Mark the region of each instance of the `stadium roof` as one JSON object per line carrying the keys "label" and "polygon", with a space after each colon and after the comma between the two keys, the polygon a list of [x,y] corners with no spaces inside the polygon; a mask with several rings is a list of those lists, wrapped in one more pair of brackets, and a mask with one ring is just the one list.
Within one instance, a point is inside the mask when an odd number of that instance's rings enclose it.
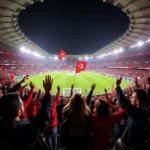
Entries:
{"label": "stadium roof", "polygon": [[[102,1],[110,3],[118,7],[123,10],[122,11],[126,13],[130,20],[130,23],[128,28],[127,31],[116,40],[106,46],[93,54],[95,56],[117,49],[121,47],[126,49],[140,41],[145,41],[149,39],[150,37],[150,0],[104,0]],[[18,24],[18,16],[20,12],[28,6],[40,1],[43,2],[43,0],[1,0],[0,7],[0,47],[2,50],[13,51],[19,50],[21,46],[23,46],[32,51],[34,51],[44,56],[50,56],[50,54],[49,54],[34,43],[29,39],[24,34],[21,30]],[[74,56],[72,55],[68,55],[68,57],[79,57],[84,55],[78,55]]]}
{"label": "stadium roof", "polygon": [[101,54],[105,52],[105,53],[119,48],[121,47],[126,48],[128,48],[133,45],[140,41],[147,41],[150,37],[150,0],[103,0],[103,2],[107,2],[112,4],[117,7],[118,7],[125,13],[126,13],[130,20],[130,23],[128,28],[127,31],[116,40],[111,43],[107,45],[103,48],[96,52],[95,55]]}

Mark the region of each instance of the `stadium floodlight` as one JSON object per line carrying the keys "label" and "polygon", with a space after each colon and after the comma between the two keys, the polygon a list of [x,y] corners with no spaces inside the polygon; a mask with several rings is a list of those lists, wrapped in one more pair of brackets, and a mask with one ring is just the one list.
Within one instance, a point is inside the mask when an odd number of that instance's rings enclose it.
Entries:
{"label": "stadium floodlight", "polygon": [[146,43],[149,42],[150,42],[150,40],[149,38],[146,42]]}
{"label": "stadium floodlight", "polygon": [[144,44],[144,42],[143,41],[139,41],[137,44],[138,47],[142,47]]}
{"label": "stadium floodlight", "polygon": [[23,47],[20,48],[21,51],[25,51],[25,48]]}
{"label": "stadium floodlight", "polygon": [[85,56],[85,60],[88,60],[90,58],[87,56]]}
{"label": "stadium floodlight", "polygon": [[26,51],[28,54],[32,52],[31,51],[27,49]]}
{"label": "stadium floodlight", "polygon": [[38,57],[41,55],[36,52],[33,52],[34,57],[35,56],[39,56]]}
{"label": "stadium floodlight", "polygon": [[109,55],[111,55],[111,52],[109,52]]}
{"label": "stadium floodlight", "polygon": [[123,52],[123,48],[121,48],[120,47],[119,52]]}
{"label": "stadium floodlight", "polygon": [[58,57],[56,56],[55,55],[54,60],[58,60]]}
{"label": "stadium floodlight", "polygon": [[114,53],[117,54],[118,52],[118,50],[114,50]]}

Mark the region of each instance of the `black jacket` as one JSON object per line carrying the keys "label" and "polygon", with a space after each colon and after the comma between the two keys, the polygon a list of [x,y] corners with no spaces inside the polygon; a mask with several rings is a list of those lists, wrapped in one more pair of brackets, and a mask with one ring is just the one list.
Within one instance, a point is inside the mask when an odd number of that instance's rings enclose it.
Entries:
{"label": "black jacket", "polygon": [[29,122],[30,121],[14,121],[10,123],[9,121],[9,123],[3,120],[0,121],[0,149],[3,150],[19,150],[17,149],[24,150],[39,150],[44,149],[46,148],[42,141],[41,140],[40,136],[43,131],[48,123],[50,119],[50,110],[52,97],[48,94],[45,94],[45,95],[42,102],[40,111],[34,119]]}
{"label": "black jacket", "polygon": [[119,85],[116,89],[117,96],[121,106],[124,108],[128,115],[129,116],[127,120],[126,126],[124,132],[121,137],[122,142],[128,147],[131,148],[136,147],[137,145],[142,143],[144,136],[145,131],[148,124],[148,119],[150,116],[150,111],[146,108],[137,108],[137,107],[130,104],[126,99]]}

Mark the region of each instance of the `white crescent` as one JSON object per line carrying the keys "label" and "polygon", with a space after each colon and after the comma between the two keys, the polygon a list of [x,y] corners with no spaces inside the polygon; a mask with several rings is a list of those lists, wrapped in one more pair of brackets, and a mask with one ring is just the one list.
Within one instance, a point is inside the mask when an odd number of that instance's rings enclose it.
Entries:
{"label": "white crescent", "polygon": [[81,69],[85,66],[83,64],[79,64],[79,68]]}

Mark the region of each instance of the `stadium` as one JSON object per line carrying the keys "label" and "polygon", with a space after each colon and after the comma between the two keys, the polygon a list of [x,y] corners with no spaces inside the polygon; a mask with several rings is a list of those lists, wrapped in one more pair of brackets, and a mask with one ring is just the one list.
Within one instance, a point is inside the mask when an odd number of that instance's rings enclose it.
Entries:
{"label": "stadium", "polygon": [[[0,115],[2,119],[6,117],[6,120],[16,114],[20,117],[19,112],[12,109],[12,106],[15,106],[15,102],[8,107],[3,100],[8,93],[17,92],[23,100],[23,104],[25,108],[25,113],[23,119],[31,121],[36,115],[41,114],[37,123],[47,120],[51,123],[48,124],[49,133],[48,140],[44,130],[40,125],[40,137],[44,143],[47,143],[48,149],[53,150],[66,148],[66,150],[108,150],[112,149],[117,150],[148,150],[150,147],[150,136],[149,118],[148,113],[145,113],[145,103],[148,110],[150,103],[150,14],[150,0],[103,0],[104,3],[108,3],[115,8],[120,10],[125,13],[129,20],[129,24],[126,31],[116,39],[93,53],[77,54],[67,54],[64,49],[59,50],[55,53],[50,53],[31,40],[22,30],[19,24],[19,16],[21,12],[26,10],[30,5],[42,4],[45,0],[1,0],[0,7],[0,92],[0,96],[2,103],[0,103]],[[23,132],[20,137],[19,130],[7,132],[7,129],[1,130],[3,127],[0,122],[0,149],[6,149],[6,145],[16,149],[29,149],[26,147],[31,141],[22,142],[19,138],[24,140],[30,136]],[[38,111],[43,105],[48,113],[48,104],[43,102],[48,89],[54,100],[57,104],[53,103],[50,117],[50,121],[44,117],[44,111]],[[89,142],[84,134],[85,124],[87,124],[89,107],[91,112],[92,130],[90,134],[92,141]],[[124,112],[116,115],[113,113],[127,110],[127,116],[129,119],[131,127],[126,130],[127,127],[116,123],[125,118]],[[15,147],[12,143],[9,137],[2,138],[6,133],[12,134],[12,140],[15,144],[15,138],[23,145]],[[73,122],[72,125],[62,122],[62,111],[65,119]],[[82,106],[78,107],[75,105],[86,105],[79,101],[85,98],[89,103],[84,107]],[[101,117],[106,112],[107,108],[105,100],[110,108],[109,117],[105,115]],[[133,108],[132,101],[135,97],[137,98]],[[56,107],[60,108],[63,104],[61,111],[56,110]],[[61,122],[64,127],[61,135]],[[50,82],[49,75],[53,78],[53,82]],[[60,133],[60,142],[56,140]],[[148,135],[144,140],[145,130]],[[138,94],[134,97],[131,93]],[[97,123],[104,124],[99,126],[98,127]],[[99,139],[103,142],[99,145]],[[64,134],[71,132],[68,136]],[[38,146],[31,149],[38,149],[38,147]],[[12,111],[7,113],[7,109]],[[96,119],[96,114],[100,118]],[[42,149],[47,149],[42,145]],[[119,91],[118,86],[123,92]],[[117,131],[116,124],[119,126]],[[129,139],[124,135],[127,134]],[[124,99],[128,99],[127,103]],[[69,105],[73,107],[69,109]],[[109,119],[108,123],[105,119]],[[5,144],[1,144],[3,140]],[[143,102],[144,97],[146,102]],[[24,131],[28,130],[25,127]],[[76,102],[72,100],[77,99]],[[106,123],[106,130],[104,127]],[[51,137],[52,141],[49,143]],[[54,141],[54,148],[52,146]],[[80,95],[80,98],[76,98]],[[53,130],[57,128],[59,130]],[[103,140],[103,134],[105,135]],[[124,133],[129,131],[129,133]]]}

